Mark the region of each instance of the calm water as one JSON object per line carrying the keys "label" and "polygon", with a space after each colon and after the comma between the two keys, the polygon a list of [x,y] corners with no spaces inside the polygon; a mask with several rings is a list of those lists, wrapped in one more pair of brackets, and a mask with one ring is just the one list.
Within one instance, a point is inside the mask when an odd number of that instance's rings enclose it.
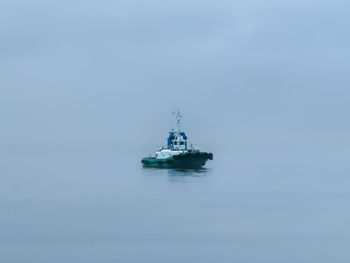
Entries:
{"label": "calm water", "polygon": [[0,262],[68,263],[109,262],[137,263],[142,262],[295,262],[349,262],[350,228],[349,202],[350,170],[348,159],[338,155],[316,149],[280,148],[238,149],[214,152],[214,161],[208,163],[207,168],[199,171],[178,171],[174,170],[142,168],[139,161],[143,153],[129,151],[124,153],[116,147],[83,148],[61,147],[26,147],[9,148],[1,153],[0,158]]}

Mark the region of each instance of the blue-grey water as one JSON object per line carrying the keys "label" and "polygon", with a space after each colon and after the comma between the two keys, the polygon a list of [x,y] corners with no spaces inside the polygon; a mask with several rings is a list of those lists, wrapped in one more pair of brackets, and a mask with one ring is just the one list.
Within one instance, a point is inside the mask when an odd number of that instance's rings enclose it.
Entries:
{"label": "blue-grey water", "polygon": [[1,213],[0,222],[0,261],[8,263],[31,262],[85,262],[258,262],[349,262],[350,222],[349,201],[350,169],[348,158],[341,158],[333,152],[321,150],[320,146],[301,150],[294,146],[282,145],[265,144],[244,146],[237,144],[235,148],[224,148],[214,153],[214,160],[207,163],[206,168],[199,171],[182,171],[163,169],[142,168],[140,161],[142,153],[132,150],[127,151],[117,144],[64,146],[60,145],[33,145],[10,147],[1,153],[0,200]]}

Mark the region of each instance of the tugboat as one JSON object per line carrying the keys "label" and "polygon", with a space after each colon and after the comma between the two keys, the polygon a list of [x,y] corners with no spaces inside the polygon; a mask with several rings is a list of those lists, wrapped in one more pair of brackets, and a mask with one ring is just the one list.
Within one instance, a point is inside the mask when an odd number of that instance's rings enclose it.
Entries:
{"label": "tugboat", "polygon": [[169,168],[175,168],[194,169],[203,167],[208,160],[213,160],[213,153],[203,152],[197,149],[193,149],[192,144],[188,150],[187,143],[187,138],[186,134],[180,129],[182,118],[179,110],[173,113],[176,119],[176,131],[172,130],[169,132],[169,136],[167,140],[167,148],[160,147],[153,157],[146,157],[141,160],[142,164],[146,167]]}

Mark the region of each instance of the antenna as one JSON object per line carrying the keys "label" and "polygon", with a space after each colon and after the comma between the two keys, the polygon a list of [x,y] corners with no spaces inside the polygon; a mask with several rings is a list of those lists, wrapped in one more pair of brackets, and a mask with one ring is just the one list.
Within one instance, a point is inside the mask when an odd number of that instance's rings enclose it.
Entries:
{"label": "antenna", "polygon": [[178,132],[180,132],[181,129],[180,128],[181,126],[182,116],[180,112],[180,110],[176,110],[178,111],[172,112],[172,115],[174,115],[176,120],[176,127]]}

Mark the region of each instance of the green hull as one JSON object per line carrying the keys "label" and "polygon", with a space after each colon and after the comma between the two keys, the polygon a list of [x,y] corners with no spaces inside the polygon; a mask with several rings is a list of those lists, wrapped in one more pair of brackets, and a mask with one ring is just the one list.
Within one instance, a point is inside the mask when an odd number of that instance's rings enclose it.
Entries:
{"label": "green hull", "polygon": [[189,152],[177,155],[175,155],[166,159],[157,159],[154,157],[149,157],[143,158],[141,162],[142,162],[144,166],[148,167],[169,168],[199,168],[205,165],[206,162],[213,159],[213,154],[204,152],[194,151],[196,152]]}

